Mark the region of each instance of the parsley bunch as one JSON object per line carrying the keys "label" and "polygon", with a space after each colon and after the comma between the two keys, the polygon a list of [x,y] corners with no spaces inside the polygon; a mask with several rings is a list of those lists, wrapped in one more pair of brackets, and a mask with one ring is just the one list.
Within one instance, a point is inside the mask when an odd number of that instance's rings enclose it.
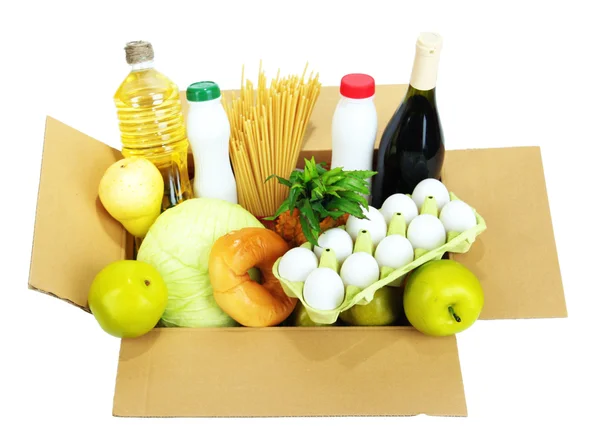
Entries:
{"label": "parsley bunch", "polygon": [[346,214],[348,214],[364,220],[365,216],[362,207],[368,209],[368,203],[364,196],[370,193],[367,179],[377,173],[373,171],[345,171],[340,167],[327,170],[324,163],[316,163],[313,156],[311,160],[305,159],[305,167],[303,171],[293,170],[288,180],[272,174],[265,181],[275,178],[282,184],[289,188],[289,194],[285,201],[281,204],[274,216],[266,219],[274,220],[286,212],[292,213],[298,207],[302,231],[309,242],[316,246],[320,230],[320,222],[329,217],[335,220]]}

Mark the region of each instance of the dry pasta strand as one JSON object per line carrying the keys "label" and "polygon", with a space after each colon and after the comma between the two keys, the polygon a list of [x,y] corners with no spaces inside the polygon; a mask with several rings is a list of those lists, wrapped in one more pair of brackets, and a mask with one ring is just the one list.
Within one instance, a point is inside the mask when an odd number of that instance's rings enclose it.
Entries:
{"label": "dry pasta strand", "polygon": [[283,77],[279,68],[275,77],[268,84],[261,59],[256,87],[250,80],[245,79],[245,68],[243,64],[239,95],[231,94],[231,99],[223,98],[223,104],[230,122],[231,132],[229,151],[236,179],[240,205],[259,217],[272,216],[286,197],[287,189],[275,180],[265,181],[267,177],[273,174],[287,178],[296,167],[309,120],[320,93],[321,85],[318,75],[311,72],[307,79],[308,61],[305,66],[301,77],[295,75]]}

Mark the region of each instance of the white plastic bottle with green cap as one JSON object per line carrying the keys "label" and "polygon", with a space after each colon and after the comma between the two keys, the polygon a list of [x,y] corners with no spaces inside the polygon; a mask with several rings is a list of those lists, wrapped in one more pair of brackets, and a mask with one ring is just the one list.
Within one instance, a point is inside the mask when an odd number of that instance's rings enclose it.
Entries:
{"label": "white plastic bottle with green cap", "polygon": [[210,81],[204,81],[191,84],[187,89],[186,96],[189,106],[186,124],[188,139],[190,143],[194,159],[195,173],[193,184],[194,196],[198,198],[202,197],[222,199],[234,203],[238,203],[236,182],[230,162],[229,153],[230,125],[227,115],[221,101],[221,94],[219,86],[215,83]]}

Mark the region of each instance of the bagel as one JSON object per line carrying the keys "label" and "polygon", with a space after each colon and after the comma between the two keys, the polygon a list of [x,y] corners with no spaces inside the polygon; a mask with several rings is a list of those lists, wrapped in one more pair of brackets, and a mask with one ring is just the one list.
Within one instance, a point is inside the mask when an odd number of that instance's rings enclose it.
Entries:
{"label": "bagel", "polygon": [[[274,231],[264,228],[244,228],[225,234],[214,242],[209,258],[209,275],[215,301],[223,311],[240,324],[249,327],[264,327],[278,325],[291,315],[299,299],[287,296],[279,282],[272,272],[272,268],[277,259],[285,254],[289,249],[287,242]],[[259,269],[261,276],[260,283],[251,279],[248,271],[253,268]]]}

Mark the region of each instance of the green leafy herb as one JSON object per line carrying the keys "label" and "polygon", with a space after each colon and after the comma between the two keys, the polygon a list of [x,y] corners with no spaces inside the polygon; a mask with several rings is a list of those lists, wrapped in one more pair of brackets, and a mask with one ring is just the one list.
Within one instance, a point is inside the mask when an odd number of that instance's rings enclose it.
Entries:
{"label": "green leafy herb", "polygon": [[304,170],[294,170],[288,179],[273,175],[269,176],[265,182],[275,178],[283,185],[289,188],[288,196],[278,209],[275,215],[265,219],[274,220],[286,212],[292,213],[297,208],[299,212],[299,217],[302,230],[307,240],[316,245],[320,230],[320,223],[329,217],[335,221],[347,213],[361,219],[365,218],[363,210],[368,208],[368,202],[364,196],[370,193],[367,179],[378,173],[374,171],[344,171],[340,166],[330,170],[326,169],[324,163],[316,164],[314,157],[310,160],[304,159],[305,165]]}

